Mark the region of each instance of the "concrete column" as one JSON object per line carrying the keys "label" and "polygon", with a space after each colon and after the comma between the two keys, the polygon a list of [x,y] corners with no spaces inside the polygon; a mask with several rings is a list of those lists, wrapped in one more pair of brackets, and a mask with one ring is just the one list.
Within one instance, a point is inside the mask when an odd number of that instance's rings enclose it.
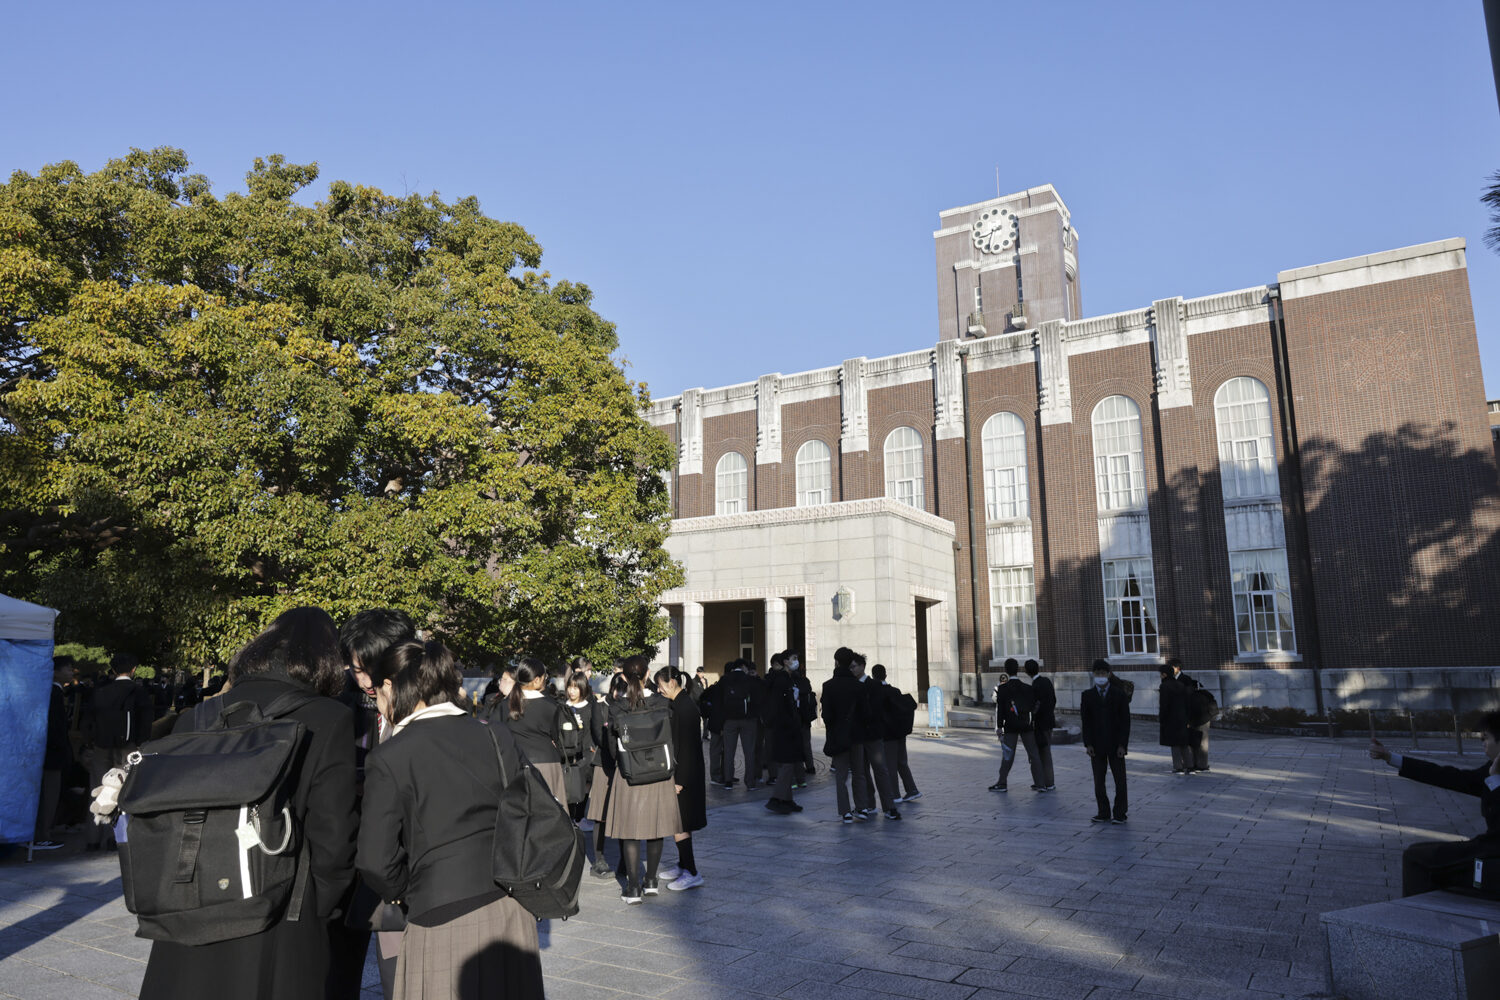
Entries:
{"label": "concrete column", "polygon": [[682,606],[682,669],[690,674],[703,665],[704,645],[704,611],[702,603],[683,601]]}
{"label": "concrete column", "polygon": [[766,650],[760,666],[764,669],[768,669],[770,656],[785,649],[787,642],[787,605],[785,599],[772,597],[764,599],[765,636]]}

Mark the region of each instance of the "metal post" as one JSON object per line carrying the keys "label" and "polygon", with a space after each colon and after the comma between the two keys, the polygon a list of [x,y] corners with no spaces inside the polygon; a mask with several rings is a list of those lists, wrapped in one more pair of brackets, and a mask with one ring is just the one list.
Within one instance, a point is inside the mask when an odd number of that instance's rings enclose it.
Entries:
{"label": "metal post", "polygon": [[1375,728],[1373,718],[1373,711],[1367,707],[1366,712],[1370,739],[1373,741],[1375,738]]}
{"label": "metal post", "polygon": [[1419,748],[1418,737],[1414,719],[1414,712],[1409,706],[1407,710],[1411,742],[1411,749],[1416,750]]}

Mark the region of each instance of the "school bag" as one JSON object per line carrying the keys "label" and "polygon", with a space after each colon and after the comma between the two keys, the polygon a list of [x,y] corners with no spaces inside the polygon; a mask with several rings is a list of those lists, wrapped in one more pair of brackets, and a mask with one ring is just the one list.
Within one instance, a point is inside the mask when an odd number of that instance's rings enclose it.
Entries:
{"label": "school bag", "polygon": [[572,820],[565,806],[552,795],[545,780],[522,755],[519,773],[509,773],[496,734],[489,729],[503,786],[498,804],[492,850],[492,877],[495,884],[504,890],[537,919],[564,919],[578,913],[580,888],[585,859],[584,837]]}
{"label": "school bag", "polygon": [[621,714],[615,726],[617,768],[631,786],[650,784],[673,778],[673,767],[669,708],[664,704],[658,707],[648,707]]}
{"label": "school bag", "polygon": [[173,734],[151,742],[133,761],[118,800],[126,819],[119,849],[125,905],[138,919],[138,937],[198,946],[263,932],[282,919],[299,920],[309,872],[307,845],[290,806],[305,730],[301,722],[285,717],[314,698],[309,694],[289,691],[262,709],[249,701],[225,705],[216,697],[194,708],[198,730]]}
{"label": "school bag", "polygon": [[559,728],[558,739],[558,746],[562,759],[562,763],[566,766],[574,765],[580,762],[584,753],[584,730],[578,721],[572,708],[563,705],[562,718]]}
{"label": "school bag", "polygon": [[1006,706],[1006,722],[1005,727],[1009,732],[1018,733],[1031,732],[1034,727],[1034,716],[1037,699],[1035,693],[1029,685],[1014,682],[1010,686],[1008,702]]}
{"label": "school bag", "polygon": [[1189,705],[1189,724],[1193,726],[1200,726],[1208,724],[1219,715],[1219,710],[1216,700],[1212,693],[1199,685],[1190,692]]}

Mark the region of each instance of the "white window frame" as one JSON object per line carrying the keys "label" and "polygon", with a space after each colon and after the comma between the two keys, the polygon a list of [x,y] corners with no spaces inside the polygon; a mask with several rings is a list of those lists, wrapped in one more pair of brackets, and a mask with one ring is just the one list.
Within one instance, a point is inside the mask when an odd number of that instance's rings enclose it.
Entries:
{"label": "white window frame", "polygon": [[754,612],[750,610],[742,610],[739,614],[739,657],[751,663],[755,663],[755,619]]}
{"label": "white window frame", "polygon": [[833,502],[832,481],[832,453],[828,444],[818,439],[813,439],[804,443],[798,450],[795,461],[796,491],[796,507],[814,506]]}
{"label": "white window frame", "polygon": [[990,591],[993,659],[1000,660],[1009,657],[1020,659],[1038,658],[1038,649],[1034,566],[1008,566],[990,568]]}
{"label": "white window frame", "polygon": [[748,511],[748,465],[743,455],[734,451],[722,455],[716,464],[715,481],[715,515],[735,514]]}
{"label": "white window frame", "polygon": [[910,426],[902,426],[891,431],[886,437],[883,450],[886,486],[886,496],[920,509],[925,509],[924,472],[924,446],[920,433]]}
{"label": "white window frame", "polygon": [[1159,625],[1154,588],[1154,571],[1150,557],[1102,561],[1102,572],[1104,589],[1106,641],[1109,657],[1153,657],[1159,655]]}
{"label": "white window frame", "polygon": [[1269,390],[1257,378],[1238,376],[1225,381],[1215,393],[1215,412],[1222,488],[1224,500],[1278,496],[1280,492]]}
{"label": "white window frame", "polygon": [[1099,512],[1140,509],[1147,507],[1142,430],[1139,405],[1128,396],[1114,395],[1101,400],[1094,409],[1091,419],[1096,480],[1096,500]]}
{"label": "white window frame", "polygon": [[1017,414],[1003,410],[990,416],[982,427],[982,461],[986,518],[991,521],[1029,518],[1027,452],[1025,424]]}
{"label": "white window frame", "polygon": [[1229,552],[1230,572],[1237,647],[1239,655],[1279,653],[1296,653],[1296,641],[1288,563],[1284,547]]}

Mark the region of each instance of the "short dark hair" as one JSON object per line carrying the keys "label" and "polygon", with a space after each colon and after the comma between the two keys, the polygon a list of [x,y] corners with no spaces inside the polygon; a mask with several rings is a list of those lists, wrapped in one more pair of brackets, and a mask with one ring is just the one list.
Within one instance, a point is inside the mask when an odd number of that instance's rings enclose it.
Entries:
{"label": "short dark hair", "polygon": [[1480,719],[1479,728],[1481,732],[1487,732],[1496,739],[1500,741],[1500,711],[1490,711],[1483,714]]}
{"label": "short dark hair", "polygon": [[343,666],[340,655],[338,631],[329,615],[320,608],[304,606],[284,612],[236,654],[230,664],[228,674],[232,685],[257,675],[284,675],[294,682],[325,695],[334,696],[340,693],[344,684]]}
{"label": "short dark hair", "polygon": [[1003,668],[1006,673],[1011,674],[1015,673],[1019,667],[1019,663],[1017,659],[1013,657],[1009,657],[1004,661]]}
{"label": "short dark hair", "polygon": [[139,664],[139,659],[134,654],[127,652],[121,652],[111,655],[111,673],[116,676],[132,673]]}
{"label": "short dark hair", "polygon": [[1091,669],[1091,673],[1098,673],[1102,672],[1107,674],[1113,672],[1107,660],[1103,659],[1096,659],[1093,663]]}
{"label": "short dark hair", "polygon": [[785,655],[782,651],[771,654],[769,662],[773,666],[783,665],[785,661]]}
{"label": "short dark hair", "polygon": [[53,659],[53,672],[66,668],[75,668],[75,660],[73,656],[65,654],[55,655]]}
{"label": "short dark hair", "polygon": [[887,675],[885,665],[878,663],[871,667],[870,672],[873,679],[881,681],[885,680]]}
{"label": "short dark hair", "polygon": [[834,653],[834,659],[836,664],[848,666],[855,659],[857,654],[847,647],[839,647]]}
{"label": "short dark hair", "polygon": [[344,622],[338,631],[340,653],[346,665],[354,666],[357,660],[360,668],[366,670],[393,644],[415,639],[415,630],[410,619],[404,612],[395,609],[377,608],[359,612]]}
{"label": "short dark hair", "polygon": [[1173,657],[1166,660],[1164,666],[1166,672],[1171,672],[1174,668],[1180,670],[1182,666],[1181,658]]}
{"label": "short dark hair", "polygon": [[732,660],[726,662],[724,666],[724,672],[726,674],[739,668],[740,660]]}
{"label": "short dark hair", "polygon": [[1027,659],[1024,664],[1023,670],[1031,677],[1036,677],[1040,670],[1040,666],[1037,660],[1033,659]]}

